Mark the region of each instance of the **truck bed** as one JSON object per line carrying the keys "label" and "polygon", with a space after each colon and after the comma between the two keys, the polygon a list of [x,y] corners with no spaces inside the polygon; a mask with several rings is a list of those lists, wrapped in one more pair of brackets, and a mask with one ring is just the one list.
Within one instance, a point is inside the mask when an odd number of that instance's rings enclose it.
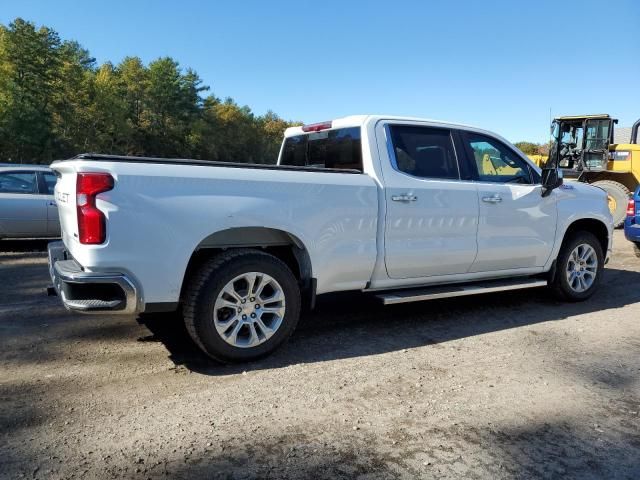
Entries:
{"label": "truck bed", "polygon": [[[308,253],[318,279],[318,291],[363,289],[370,277],[377,256],[376,239],[378,212],[378,187],[371,177],[356,170],[216,162],[187,159],[175,159],[89,154],[83,154],[73,158],[52,163],[52,169],[59,174],[56,195],[66,248],[85,270],[93,272],[120,272],[137,281],[145,303],[178,302],[183,277],[191,255],[201,247],[211,243],[209,237],[216,232],[236,232],[240,229],[265,229],[271,232],[289,232]],[[114,179],[114,188],[97,196],[96,204],[106,217],[106,242],[98,245],[79,245],[76,206],[76,174],[86,172],[109,172]]]}
{"label": "truck bed", "polygon": [[55,163],[74,160],[134,163],[168,164],[218,167],[260,169],[273,170],[302,171],[324,173],[362,174],[359,170],[351,169],[345,169],[323,168],[307,166],[295,166],[271,164],[244,163],[191,159],[185,159],[152,157],[83,153],[71,158],[67,160],[59,160]]}

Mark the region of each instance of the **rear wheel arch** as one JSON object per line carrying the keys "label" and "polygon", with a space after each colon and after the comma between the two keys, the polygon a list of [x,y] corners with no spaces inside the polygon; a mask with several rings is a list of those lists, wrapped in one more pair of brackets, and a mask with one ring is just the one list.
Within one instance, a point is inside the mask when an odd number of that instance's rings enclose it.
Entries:
{"label": "rear wheel arch", "polygon": [[253,249],[271,254],[284,262],[291,270],[296,277],[303,291],[314,296],[313,270],[309,253],[303,242],[295,235],[283,230],[264,227],[236,227],[215,232],[202,239],[192,253],[186,268],[182,284],[181,298],[183,298],[185,287],[191,277],[198,268],[212,257],[231,250],[240,249]]}

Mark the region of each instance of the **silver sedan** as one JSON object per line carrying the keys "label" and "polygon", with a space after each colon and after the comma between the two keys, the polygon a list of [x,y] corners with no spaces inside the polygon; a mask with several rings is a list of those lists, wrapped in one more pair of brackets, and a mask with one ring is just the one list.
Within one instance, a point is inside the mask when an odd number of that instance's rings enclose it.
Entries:
{"label": "silver sedan", "polygon": [[51,238],[60,236],[60,228],[58,212],[54,197],[54,189],[57,179],[55,173],[45,166],[31,165],[5,165],[0,165],[0,238]]}

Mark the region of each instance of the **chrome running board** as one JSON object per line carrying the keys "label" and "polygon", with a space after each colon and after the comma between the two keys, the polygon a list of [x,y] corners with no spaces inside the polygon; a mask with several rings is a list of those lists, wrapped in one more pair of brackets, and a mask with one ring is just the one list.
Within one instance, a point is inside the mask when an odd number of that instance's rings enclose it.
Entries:
{"label": "chrome running board", "polygon": [[478,282],[470,284],[454,284],[442,286],[415,288],[400,290],[396,290],[377,294],[376,297],[382,300],[383,304],[387,305],[428,300],[471,295],[536,287],[546,286],[548,284],[547,280],[533,279],[524,279],[497,280]]}

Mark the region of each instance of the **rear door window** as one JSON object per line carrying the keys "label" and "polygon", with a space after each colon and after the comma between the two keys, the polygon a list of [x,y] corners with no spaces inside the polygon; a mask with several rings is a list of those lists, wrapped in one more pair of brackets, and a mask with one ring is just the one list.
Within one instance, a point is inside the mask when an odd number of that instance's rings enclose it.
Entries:
{"label": "rear door window", "polygon": [[0,193],[11,193],[30,194],[37,193],[37,181],[35,172],[21,172],[16,171],[12,172],[0,172]]}
{"label": "rear door window", "polygon": [[438,179],[460,179],[459,170],[450,130],[446,129],[417,126],[391,125],[390,129],[397,170],[416,177]]}
{"label": "rear door window", "polygon": [[320,168],[343,169],[363,171],[362,160],[361,136],[359,127],[320,131],[286,138],[283,148],[280,164],[292,166],[304,166]]}

